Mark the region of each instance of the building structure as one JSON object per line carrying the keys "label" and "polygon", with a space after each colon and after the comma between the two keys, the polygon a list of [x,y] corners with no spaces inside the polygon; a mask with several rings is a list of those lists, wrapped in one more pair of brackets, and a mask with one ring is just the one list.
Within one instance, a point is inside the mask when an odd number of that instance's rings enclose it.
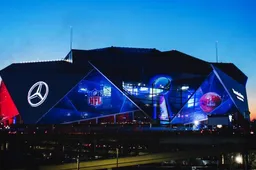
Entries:
{"label": "building structure", "polygon": [[101,49],[87,50],[72,50],[64,59],[56,61],[42,61],[14,63],[0,71],[2,80],[0,88],[0,113],[1,121],[7,124],[19,123],[30,124],[58,124],[81,123],[129,123],[140,122],[145,123],[180,124],[185,125],[202,123],[206,125],[209,116],[229,117],[230,125],[240,125],[250,120],[246,90],[247,76],[232,63],[215,63],[207,62],[175,50],[167,51],[161,51],[153,49],[110,47]]}

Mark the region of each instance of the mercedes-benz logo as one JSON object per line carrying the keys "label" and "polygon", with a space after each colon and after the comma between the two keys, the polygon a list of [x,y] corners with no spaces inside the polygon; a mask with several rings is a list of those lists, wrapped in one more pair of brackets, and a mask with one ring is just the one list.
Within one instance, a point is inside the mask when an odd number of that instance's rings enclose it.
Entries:
{"label": "mercedes-benz logo", "polygon": [[36,83],[30,88],[30,90],[28,92],[27,99],[28,103],[33,107],[37,107],[41,105],[46,99],[48,95],[49,91],[49,87],[48,86],[45,82],[41,81],[40,81]]}

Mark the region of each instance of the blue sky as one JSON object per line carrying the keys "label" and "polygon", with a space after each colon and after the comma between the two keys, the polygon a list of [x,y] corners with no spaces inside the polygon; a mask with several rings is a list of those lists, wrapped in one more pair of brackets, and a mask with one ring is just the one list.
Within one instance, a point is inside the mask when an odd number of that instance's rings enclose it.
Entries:
{"label": "blue sky", "polygon": [[73,48],[84,49],[88,49],[112,46],[139,47],[145,47],[156,48],[160,50],[168,50],[175,49],[202,59],[210,61],[215,61],[215,41],[218,40],[219,54],[219,60],[222,62],[234,62],[249,78],[247,89],[251,111],[256,118],[256,78],[255,74],[256,58],[256,1],[252,0],[216,0],[212,1],[200,0],[132,0],[128,1],[124,0],[40,0],[1,0],[0,11],[0,18],[1,22],[0,31],[0,55],[1,59],[0,68],[3,68],[13,62],[32,60],[42,60],[63,58],[69,52],[69,28],[72,24],[74,33],[73,44]]}

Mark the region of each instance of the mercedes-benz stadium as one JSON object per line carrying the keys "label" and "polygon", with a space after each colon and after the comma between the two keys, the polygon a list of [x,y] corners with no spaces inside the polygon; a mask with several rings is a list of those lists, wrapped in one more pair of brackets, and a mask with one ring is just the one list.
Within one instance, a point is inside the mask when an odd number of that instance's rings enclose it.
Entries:
{"label": "mercedes-benz stadium", "polygon": [[202,123],[206,125],[217,120],[217,124],[239,125],[249,121],[249,113],[246,89],[247,76],[232,63],[214,63],[201,60],[175,50],[167,51],[152,49],[108,47],[103,49],[85,50],[72,50],[64,59],[56,61],[42,61],[14,63],[1,70],[0,74],[2,79],[0,89],[0,120],[6,124],[40,124],[101,123],[131,123],[135,122],[148,123],[157,123],[177,125],[186,125]]}

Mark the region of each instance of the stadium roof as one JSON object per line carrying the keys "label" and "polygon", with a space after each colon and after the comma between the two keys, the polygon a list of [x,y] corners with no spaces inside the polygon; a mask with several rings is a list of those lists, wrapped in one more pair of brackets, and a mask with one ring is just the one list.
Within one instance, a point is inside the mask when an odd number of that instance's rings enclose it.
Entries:
{"label": "stadium roof", "polygon": [[247,81],[248,77],[236,66],[232,63],[210,63],[212,64],[220,69],[231,77],[236,80],[242,84],[244,84],[245,85]]}
{"label": "stadium roof", "polygon": [[[78,65],[82,63],[86,60],[90,61],[96,65],[100,70],[104,70],[108,75],[114,74],[118,74],[115,70],[118,70],[119,74],[128,75],[128,74],[133,76],[133,78],[136,78],[135,73],[141,72],[143,67],[143,72],[147,74],[154,74],[163,72],[180,71],[189,73],[202,74],[208,75],[212,69],[210,63],[217,67],[237,81],[245,85],[248,79],[246,75],[232,63],[214,63],[205,61],[181,52],[176,50],[166,51],[162,52],[156,49],[152,48],[136,48],[114,47],[108,47],[106,48],[97,49],[89,50],[78,50],[76,49],[72,50],[72,55],[74,63],[78,63]],[[65,59],[69,59],[69,54],[68,54]],[[130,73],[125,73],[128,69]],[[141,77],[137,77],[137,79],[141,79]]]}
{"label": "stadium roof", "polygon": [[[110,77],[118,77],[127,80],[133,79],[135,81],[140,81],[146,79],[144,75],[152,76],[158,74],[164,74],[179,72],[193,74],[208,75],[212,70],[211,64],[217,67],[237,81],[245,85],[247,81],[247,76],[232,63],[212,63],[199,59],[176,50],[166,51],[162,52],[153,48],[135,48],[113,47],[109,47],[105,48],[88,50],[79,50],[75,49],[70,52],[63,60],[53,61],[30,62],[16,63],[10,65],[1,71],[1,75],[8,70],[9,73],[18,71],[22,68],[23,71],[30,71],[34,69],[51,70],[57,70],[61,72],[78,73],[83,73],[89,68],[85,68],[85,63],[91,62],[94,65],[105,74],[106,74]],[[68,61],[71,53],[72,55],[73,63]]]}

